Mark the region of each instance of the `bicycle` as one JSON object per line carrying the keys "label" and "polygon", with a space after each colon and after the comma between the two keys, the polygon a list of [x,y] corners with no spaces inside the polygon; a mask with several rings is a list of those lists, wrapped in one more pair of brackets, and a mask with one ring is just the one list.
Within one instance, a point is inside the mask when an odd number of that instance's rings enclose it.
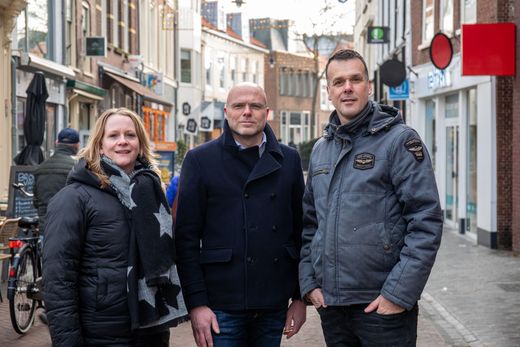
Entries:
{"label": "bicycle", "polygon": [[[20,236],[9,239],[9,245],[11,256],[11,266],[9,272],[7,293],[11,322],[15,331],[20,334],[25,334],[31,327],[34,321],[36,308],[43,307],[42,289],[41,279],[42,273],[42,245],[39,233],[39,221],[38,217],[23,217],[18,221],[18,225],[21,231]],[[13,187],[30,197],[34,194],[25,191],[23,184],[13,184]]]}

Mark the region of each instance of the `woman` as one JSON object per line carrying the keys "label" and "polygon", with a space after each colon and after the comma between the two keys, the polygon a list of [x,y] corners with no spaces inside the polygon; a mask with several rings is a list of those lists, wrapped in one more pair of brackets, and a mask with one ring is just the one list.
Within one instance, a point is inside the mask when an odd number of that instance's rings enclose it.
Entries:
{"label": "woman", "polygon": [[44,296],[53,346],[168,346],[169,330],[185,312],[174,262],[175,256],[171,218],[147,135],[140,118],[127,108],[106,110],[98,119],[87,146],[77,154],[80,160],[70,173],[67,184],[52,200],[48,208],[43,264]]}

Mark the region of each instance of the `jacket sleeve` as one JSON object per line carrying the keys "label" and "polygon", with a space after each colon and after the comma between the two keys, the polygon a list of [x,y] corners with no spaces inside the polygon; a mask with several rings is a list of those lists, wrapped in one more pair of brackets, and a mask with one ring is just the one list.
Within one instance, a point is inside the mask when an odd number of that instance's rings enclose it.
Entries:
{"label": "jacket sleeve", "polygon": [[438,193],[434,174],[429,156],[424,145],[415,131],[407,127],[397,138],[391,147],[390,160],[391,164],[390,177],[396,194],[402,208],[402,216],[406,224],[403,246],[401,250],[399,261],[394,267],[385,281],[381,293],[385,298],[409,310],[414,306],[419,299],[431,271],[441,240],[443,221]]}
{"label": "jacket sleeve", "polygon": [[[292,204],[293,224],[293,228],[296,241],[296,246],[301,252],[302,225],[302,198],[304,190],[304,181],[302,168],[301,164],[301,160],[299,155],[296,151],[295,172],[296,177],[293,184],[292,195]],[[297,300],[301,299],[299,284],[296,292],[293,294],[292,299]]]}
{"label": "jacket sleeve", "polygon": [[78,281],[85,229],[85,205],[77,191],[71,188],[60,191],[51,201],[48,207],[46,232],[44,242],[43,259],[44,298],[53,346],[82,346],[82,334],[80,325],[78,291]]}
{"label": "jacket sleeve", "polygon": [[320,287],[316,280],[313,266],[311,258],[311,244],[318,227],[317,216],[314,201],[312,182],[312,159],[308,173],[307,180],[303,197],[303,220],[302,243],[299,268],[299,275],[300,289],[302,297],[314,289]]}
{"label": "jacket sleeve", "polygon": [[200,265],[200,240],[205,226],[206,204],[207,199],[204,185],[202,181],[202,176],[201,169],[192,151],[189,151],[184,159],[179,182],[178,195],[178,205],[177,209],[175,231],[177,262],[177,267],[184,297],[188,310],[192,309],[199,306],[208,305],[208,299],[202,269]]}

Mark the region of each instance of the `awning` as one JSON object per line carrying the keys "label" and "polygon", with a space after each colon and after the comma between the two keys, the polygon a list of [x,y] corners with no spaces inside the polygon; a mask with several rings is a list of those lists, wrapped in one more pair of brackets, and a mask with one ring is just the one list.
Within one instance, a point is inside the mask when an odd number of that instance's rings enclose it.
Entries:
{"label": "awning", "polygon": [[90,99],[99,100],[103,100],[106,94],[106,90],[90,84],[78,80],[68,79],[66,87],[71,88],[73,93],[86,97]]}
{"label": "awning", "polygon": [[151,91],[142,85],[138,83],[120,76],[116,74],[109,72],[105,70],[105,74],[121,84],[134,91],[138,94],[142,96],[146,99],[172,107],[173,105],[171,102],[166,100],[157,94]]}

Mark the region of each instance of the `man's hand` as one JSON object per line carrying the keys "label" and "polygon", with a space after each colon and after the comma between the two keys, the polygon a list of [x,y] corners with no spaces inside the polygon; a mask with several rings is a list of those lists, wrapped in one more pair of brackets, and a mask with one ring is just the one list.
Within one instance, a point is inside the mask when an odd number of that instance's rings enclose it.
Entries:
{"label": "man's hand", "polygon": [[377,309],[376,313],[383,315],[397,314],[405,311],[405,309],[398,305],[397,305],[386,299],[381,295],[380,295],[366,307],[364,311],[366,313],[372,312]]}
{"label": "man's hand", "polygon": [[206,306],[201,306],[195,308],[190,311],[190,316],[194,339],[198,347],[213,347],[213,342],[212,338],[211,329],[217,334],[221,333],[220,332],[216,316],[210,308]]}
{"label": "man's hand", "polygon": [[321,288],[316,288],[306,294],[306,297],[314,306],[317,309],[321,307],[325,308],[328,305],[325,305],[324,298],[322,293]]}
{"label": "man's hand", "polygon": [[287,316],[283,333],[284,333],[288,339],[298,333],[301,327],[306,320],[306,307],[305,303],[301,300],[293,300],[288,309]]}

